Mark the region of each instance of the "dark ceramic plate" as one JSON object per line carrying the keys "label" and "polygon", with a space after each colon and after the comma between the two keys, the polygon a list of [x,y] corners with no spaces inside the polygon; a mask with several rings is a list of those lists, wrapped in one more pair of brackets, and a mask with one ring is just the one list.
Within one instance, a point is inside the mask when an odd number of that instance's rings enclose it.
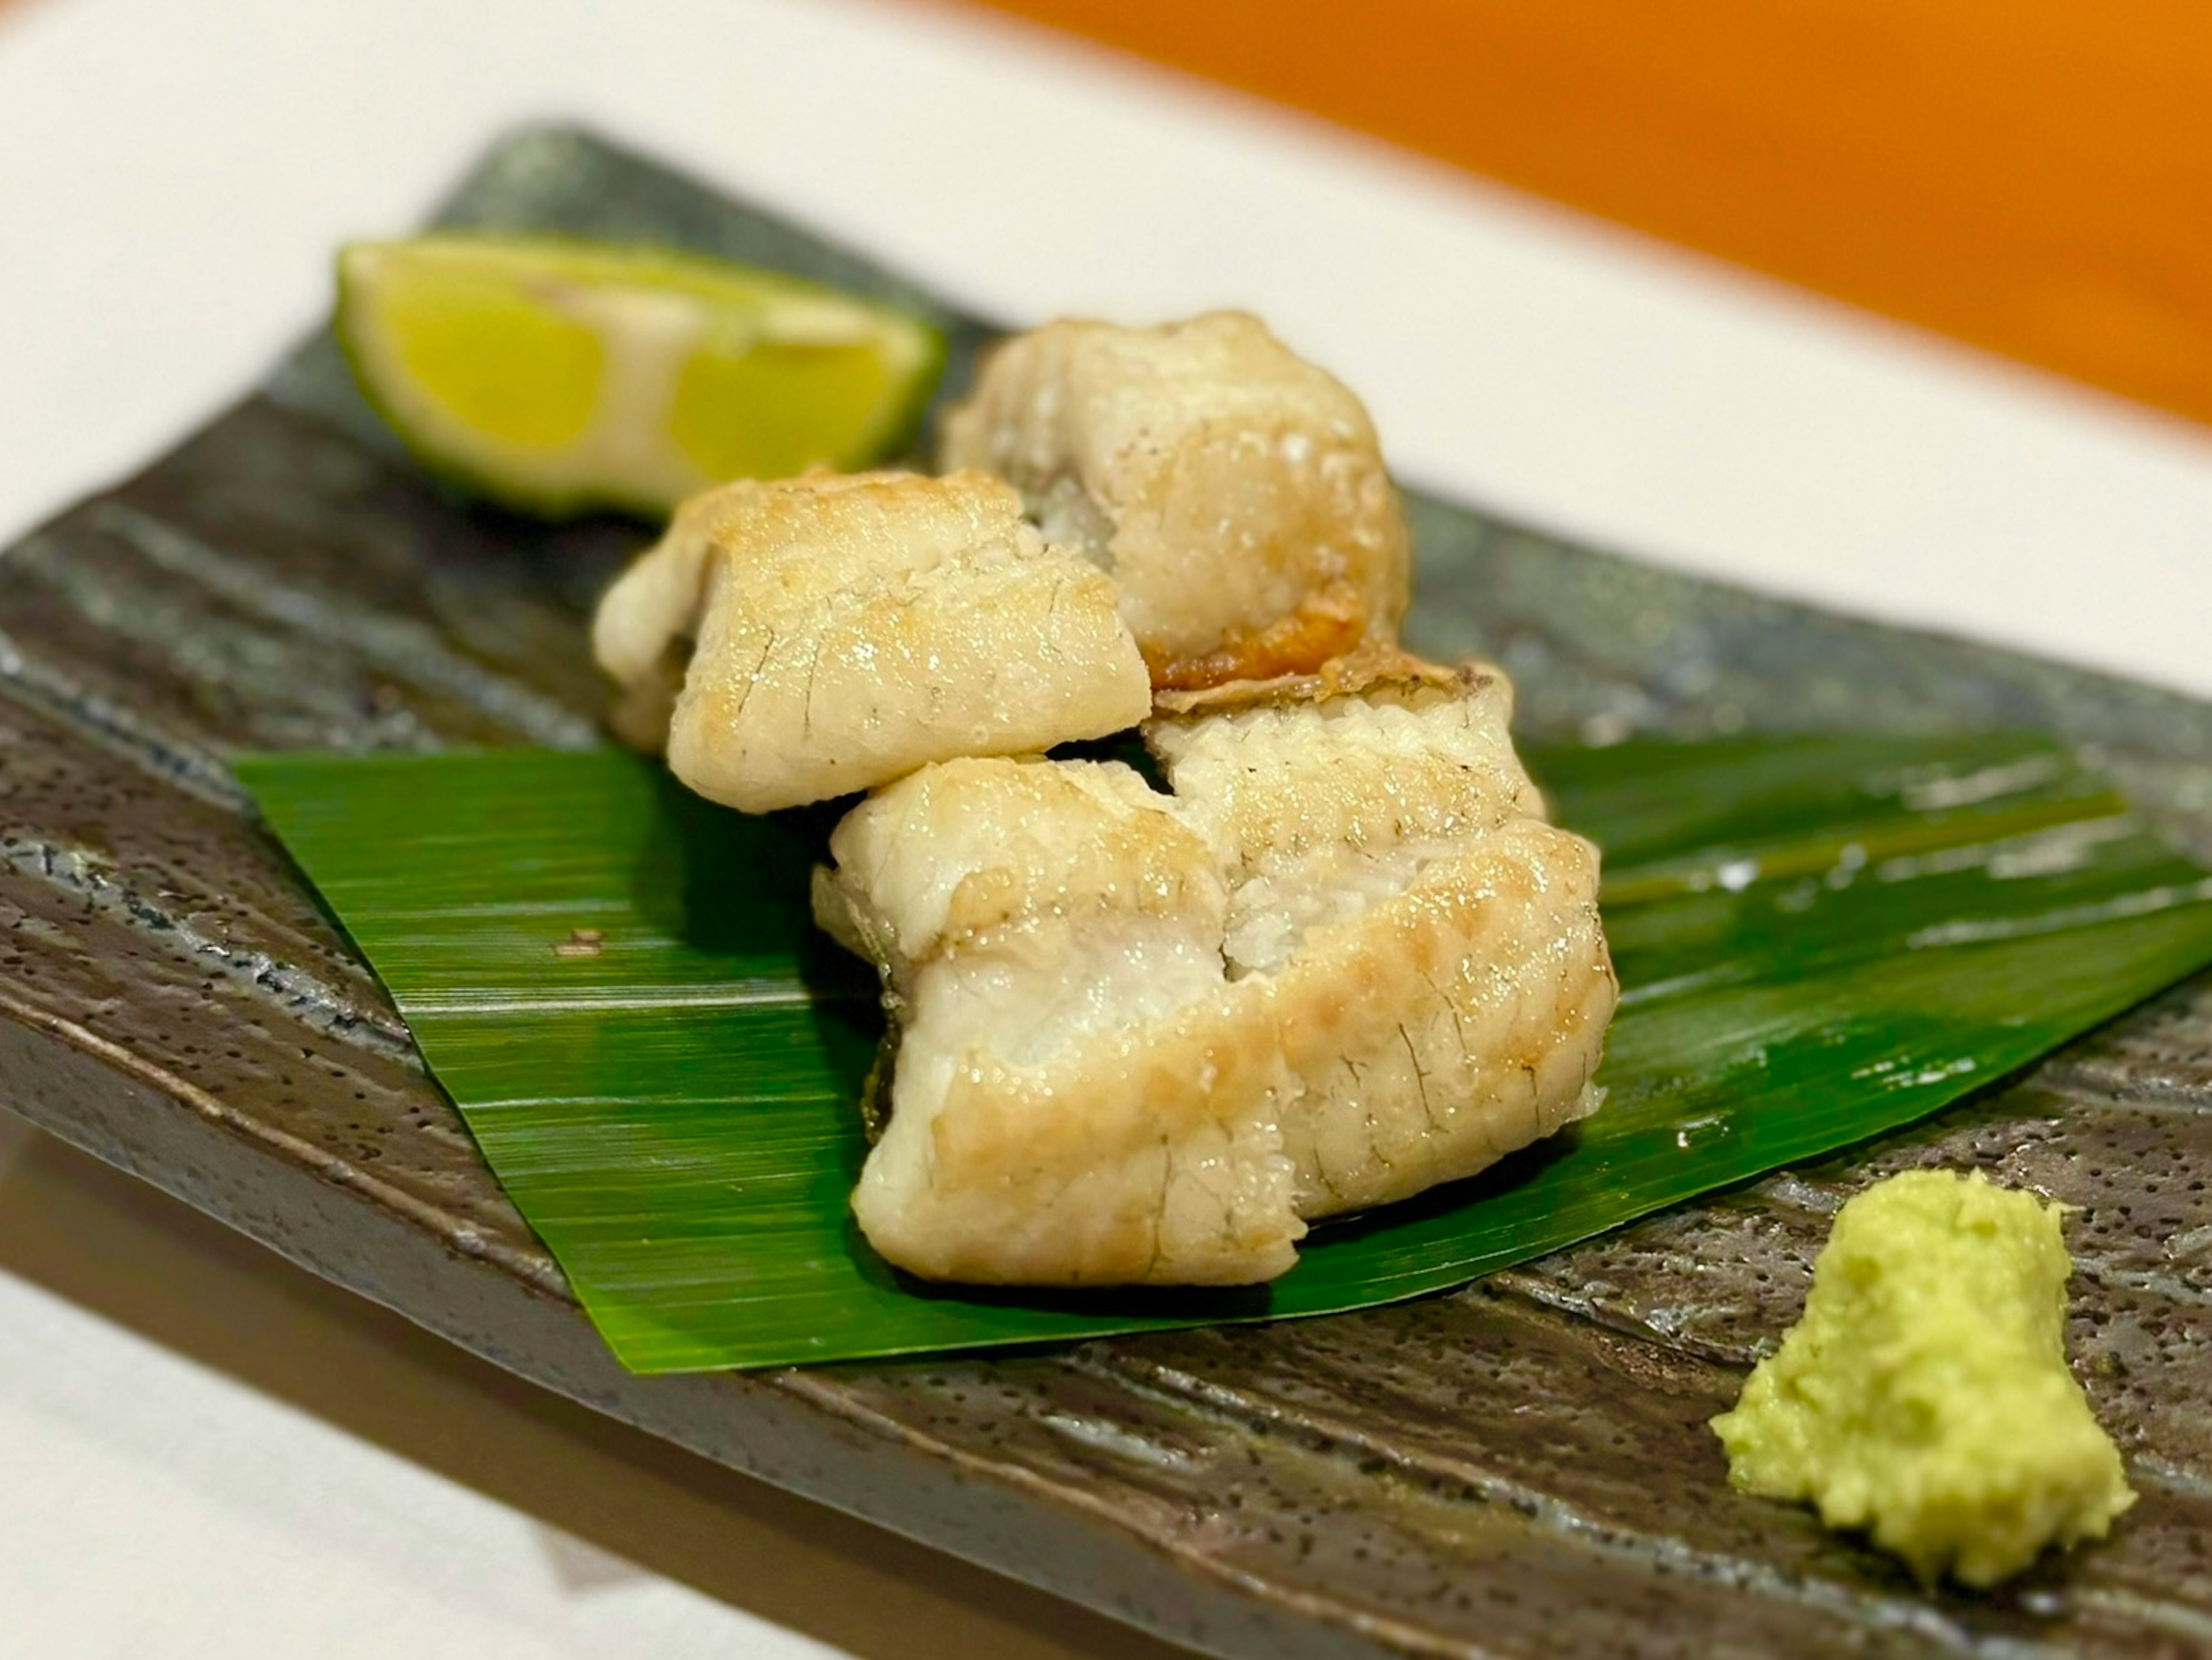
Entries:
{"label": "dark ceramic plate", "polygon": [[[2212,1641],[2212,978],[2200,978],[1924,1127],[1437,1298],[1312,1323],[1102,1341],[1053,1354],[751,1376],[637,1380],[612,1364],[421,1067],[391,1006],[248,812],[222,761],[234,749],[592,742],[600,693],[583,649],[584,607],[636,532],[611,523],[550,532],[468,508],[424,481],[356,404],[326,340],[168,456],[0,554],[0,1089],[32,1120],[514,1371],[715,1458],[1200,1648],[1237,1655],[2198,1654]],[[2114,1538],[1990,1597],[1921,1592],[1881,1558],[1822,1533],[1805,1513],[1731,1494],[1705,1419],[1731,1400],[1758,1341],[1790,1319],[1838,1192],[1878,1171],[1969,1162],[2079,1205],[2076,1365],[2144,1497]],[[2212,706],[1977,647],[1849,621],[1659,572],[1417,497],[1417,648],[1499,658],[1520,682],[1524,729],[1546,734],[1836,726],[1897,730],[2039,725],[2068,733],[2201,854],[2212,848]],[[455,198],[450,222],[651,238],[799,269],[934,311],[949,325],[957,386],[983,331],[870,266],[586,137],[556,130],[504,143]]]}

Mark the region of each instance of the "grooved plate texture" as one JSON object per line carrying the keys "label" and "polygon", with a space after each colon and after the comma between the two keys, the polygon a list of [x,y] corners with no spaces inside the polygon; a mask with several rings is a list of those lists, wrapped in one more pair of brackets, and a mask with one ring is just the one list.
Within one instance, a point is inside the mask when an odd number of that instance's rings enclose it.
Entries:
{"label": "grooved plate texture", "polygon": [[[170,456],[0,553],[0,1099],[329,1274],[528,1376],[720,1458],[1194,1645],[1224,1653],[1553,1656],[2212,1655],[2212,977],[2179,987],[2021,1077],[1908,1133],[1646,1223],[1454,1294],[1327,1321],[1100,1341],[1056,1353],[734,1377],[635,1380],[611,1367],[420,1064],[389,1002],[248,811],[224,763],[236,750],[595,743],[601,694],[583,643],[587,605],[640,535],[614,520],[548,530],[467,506],[416,474],[356,401],[328,342],[318,340]],[[1870,1175],[1931,1163],[1972,1163],[2078,1205],[2074,1357],[2144,1497],[2111,1541],[1989,1596],[1921,1592],[1894,1566],[1792,1510],[1732,1494],[1705,1419],[1730,1402],[1759,1347],[1796,1315],[1827,1218]],[[1522,730],[1558,738],[1814,727],[1916,731],[2041,726],[2074,739],[2199,857],[2212,850],[2212,706],[1984,648],[1845,620],[1682,578],[1417,498],[1416,648],[1496,657],[1520,684]],[[930,311],[949,325],[957,390],[986,331],[887,275],[582,134],[540,129],[502,143],[450,204],[448,222],[651,238],[799,269]]]}

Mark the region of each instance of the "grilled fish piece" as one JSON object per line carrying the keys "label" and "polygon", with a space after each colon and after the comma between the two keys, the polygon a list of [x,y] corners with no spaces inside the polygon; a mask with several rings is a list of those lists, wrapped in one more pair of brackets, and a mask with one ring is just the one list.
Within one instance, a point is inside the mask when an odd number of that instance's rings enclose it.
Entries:
{"label": "grilled fish piece", "polygon": [[1311,678],[1220,689],[1182,699],[1146,731],[1176,792],[1162,796],[1119,763],[973,761],[929,767],[856,807],[831,838],[836,868],[817,873],[816,915],[836,937],[881,967],[896,1047],[888,1127],[867,1160],[854,1203],[864,1232],[890,1261],[929,1277],[1022,1284],[1231,1283],[1269,1279],[1290,1266],[1304,1220],[1387,1201],[1477,1171],[1598,1105],[1591,1079],[1616,992],[1595,910],[1595,851],[1549,824],[1506,736],[1510,689],[1496,672],[1377,658]]}
{"label": "grilled fish piece", "polygon": [[1006,1284],[1238,1283],[1270,1278],[1291,1266],[1299,1224],[1276,1123],[1291,1079],[1264,1021],[1224,1019],[1221,936],[1227,896],[1210,851],[1133,770],[1119,763],[974,759],[929,766],[856,806],[831,836],[836,870],[817,873],[814,910],[826,930],[882,970],[896,1049],[888,1122],[867,1159],[853,1202],[864,1234],[889,1261],[930,1278]]}
{"label": "grilled fish piece", "polygon": [[1004,341],[986,358],[971,395],[945,417],[939,445],[942,465],[992,471],[1015,483],[1048,540],[1074,546],[1112,574],[1157,688],[1188,688],[1310,671],[1367,642],[1390,642],[1407,601],[1409,539],[1366,410],[1344,385],[1295,356],[1254,316],[1225,311],[1147,330],[1068,319]]}
{"label": "grilled fish piece", "polygon": [[1553,826],[1510,741],[1511,687],[1499,671],[1474,664],[1451,672],[1391,654],[1316,677],[1220,690],[1183,700],[1146,728],[1186,821],[1207,839],[1230,887],[1224,954],[1231,979],[1269,986],[1285,1058],[1304,1085],[1281,1121],[1285,1149],[1296,1163],[1299,1213],[1310,1219],[1387,1202],[1474,1172],[1596,1109],[1602,1095],[1591,1083],[1618,993],[1597,913],[1598,854],[1588,842]]}
{"label": "grilled fish piece", "polygon": [[1135,644],[1117,616],[1112,581],[1073,554],[1046,545],[1005,483],[970,471],[939,478],[883,472],[732,483],[687,502],[660,542],[630,567],[601,600],[592,627],[597,658],[623,690],[613,724],[641,747],[665,746],[671,769],[700,794],[747,812],[764,812],[859,791],[952,756],[1019,754],[1128,728],[1149,709],[1148,680]]}

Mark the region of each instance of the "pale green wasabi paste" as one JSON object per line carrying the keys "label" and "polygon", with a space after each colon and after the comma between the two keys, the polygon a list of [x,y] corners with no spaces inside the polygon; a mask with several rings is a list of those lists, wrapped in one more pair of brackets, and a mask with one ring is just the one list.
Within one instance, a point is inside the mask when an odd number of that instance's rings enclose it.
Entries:
{"label": "pale green wasabi paste", "polygon": [[2113,1518],[2134,1502],[2116,1446],[2096,1422],[2064,1357],[2065,1285],[2072,1266],[2061,1235],[2062,1207],[1991,1184],[1979,1174],[1917,1170],[1876,1183],[1844,1205],[1816,1264],[1805,1315],[1748,1379],[1736,1408],[1711,1420],[1728,1452],[1732,1485],[1753,1493],[1815,1504],[1827,1526],[1863,1530],[1929,1584],[1947,1572],[1969,1586],[1988,1587],[2025,1568],[2046,1546],[2105,1536]]}

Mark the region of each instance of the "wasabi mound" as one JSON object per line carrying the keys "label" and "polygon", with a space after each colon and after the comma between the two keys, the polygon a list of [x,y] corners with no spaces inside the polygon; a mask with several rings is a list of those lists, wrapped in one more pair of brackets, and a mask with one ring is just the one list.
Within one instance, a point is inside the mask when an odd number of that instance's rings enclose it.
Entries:
{"label": "wasabi mound", "polygon": [[2063,1207],[1990,1184],[1979,1174],[1917,1170],[1877,1183],[1844,1204],[1818,1261],[1804,1316],[1751,1375],[1735,1409],[1711,1420],[1729,1454],[1731,1484],[1749,1493],[1815,1504],[1827,1526],[1863,1530],[1929,1584],[1947,1573],[1970,1587],[1989,1587],[2026,1568],[2045,1548],[2102,1537],[2133,1500],[2115,1444],[2097,1423],[2064,1356],[2065,1284],[2072,1267],[2059,1228]]}

